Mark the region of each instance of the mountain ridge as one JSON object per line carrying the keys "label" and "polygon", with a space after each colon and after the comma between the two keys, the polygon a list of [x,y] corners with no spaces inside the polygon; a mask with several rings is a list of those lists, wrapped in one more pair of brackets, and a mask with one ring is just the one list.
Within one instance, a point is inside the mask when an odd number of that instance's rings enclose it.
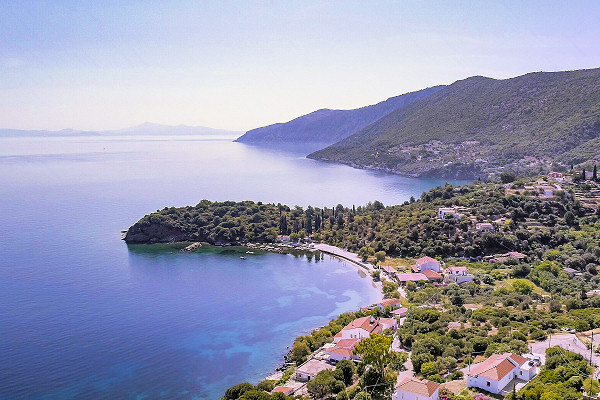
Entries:
{"label": "mountain ridge", "polygon": [[582,163],[600,160],[600,150],[594,143],[600,144],[600,68],[584,70],[552,72],[535,72],[508,79],[498,79],[476,76],[457,81],[428,97],[389,114],[354,134],[326,148],[310,154],[308,158],[338,162],[361,168],[378,169],[413,176],[429,176],[463,178],[485,177],[507,168],[527,173],[538,173],[559,164]]}
{"label": "mountain ridge", "polygon": [[166,125],[148,122],[143,123],[130,127],[112,130],[78,130],[69,128],[58,130],[32,130],[10,129],[0,129],[0,137],[57,137],[80,136],[108,136],[131,135],[224,135],[231,136],[239,134],[239,131],[232,131],[201,126],[175,125],[177,126]]}
{"label": "mountain ridge", "polygon": [[413,103],[440,90],[444,86],[440,85],[392,97],[375,104],[349,110],[340,110],[323,108],[282,123],[278,123],[250,130],[235,141],[250,144],[264,144],[315,143],[321,143],[325,146],[339,141],[376,121],[389,113]]}

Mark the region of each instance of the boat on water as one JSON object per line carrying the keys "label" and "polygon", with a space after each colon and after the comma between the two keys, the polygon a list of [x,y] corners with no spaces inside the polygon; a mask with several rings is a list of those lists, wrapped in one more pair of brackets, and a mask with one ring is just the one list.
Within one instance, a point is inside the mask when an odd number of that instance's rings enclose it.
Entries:
{"label": "boat on water", "polygon": [[251,251],[247,251],[246,254],[253,254],[255,253]]}
{"label": "boat on water", "polygon": [[242,256],[241,255],[240,259],[244,260],[248,258],[244,256]]}

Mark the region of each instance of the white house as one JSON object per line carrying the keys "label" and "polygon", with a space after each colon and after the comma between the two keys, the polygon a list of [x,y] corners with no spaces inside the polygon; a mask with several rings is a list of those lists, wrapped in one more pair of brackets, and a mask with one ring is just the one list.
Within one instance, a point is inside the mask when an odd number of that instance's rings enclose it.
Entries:
{"label": "white house", "polygon": [[406,378],[396,385],[396,390],[392,396],[392,400],[439,400],[439,392],[440,384],[438,383],[426,380],[418,380],[414,378]]}
{"label": "white house", "polygon": [[437,271],[435,272],[440,272],[441,268],[440,266],[440,262],[430,257],[425,256],[425,257],[420,258],[416,261],[414,267],[413,265],[413,270],[415,270],[415,272],[422,272],[428,270]]}
{"label": "white house", "polygon": [[536,362],[515,354],[506,353],[501,355],[495,354],[484,361],[472,367],[467,374],[467,386],[479,388],[495,394],[501,393],[509,384],[514,379],[519,379],[524,381],[528,381],[534,377],[538,371],[538,367]]}
{"label": "white house", "polygon": [[389,299],[385,299],[381,301],[374,304],[376,306],[382,310],[386,308],[387,307],[397,308],[401,306],[401,303],[399,299],[395,298],[391,298]]}
{"label": "white house", "polygon": [[493,230],[493,226],[491,223],[485,222],[481,222],[476,224],[476,228],[477,232],[483,233],[488,232]]}
{"label": "white house", "polygon": [[338,362],[344,359],[350,360],[355,359],[360,360],[361,357],[353,354],[354,347],[356,346],[361,339],[356,338],[354,339],[342,339],[337,342],[335,346],[325,349],[324,351],[329,354],[331,362],[332,361]]}
{"label": "white house", "polygon": [[447,281],[452,282],[459,284],[467,282],[473,282],[474,276],[467,271],[469,270],[465,267],[450,267],[446,269],[446,275]]}
{"label": "white house", "polygon": [[331,370],[335,369],[335,366],[324,361],[316,359],[311,359],[296,369],[295,375],[295,379],[298,381],[304,382],[312,380],[320,371],[328,369]]}
{"label": "white house", "polygon": [[460,213],[459,213],[457,209],[455,208],[439,208],[437,216],[439,217],[437,218],[444,220],[449,219],[449,215],[450,216],[454,219],[459,219],[464,215]]}
{"label": "white house", "polygon": [[382,327],[382,330],[389,329],[391,330],[396,331],[398,327],[398,321],[394,318],[380,318],[379,321]]}
{"label": "white house", "polygon": [[370,335],[374,333],[379,334],[383,331],[382,326],[374,317],[367,316],[367,317],[358,318],[351,322],[346,326],[337,334],[334,337],[334,343],[338,343],[341,339],[361,339],[370,337]]}
{"label": "white house", "polygon": [[392,312],[392,313],[394,316],[399,318],[406,317],[408,312],[408,308],[400,308],[393,311]]}

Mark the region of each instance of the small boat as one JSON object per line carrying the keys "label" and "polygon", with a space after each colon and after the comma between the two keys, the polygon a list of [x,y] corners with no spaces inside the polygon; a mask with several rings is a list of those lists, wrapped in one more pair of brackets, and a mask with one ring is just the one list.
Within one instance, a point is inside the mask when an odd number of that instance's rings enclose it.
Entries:
{"label": "small boat", "polygon": [[248,258],[244,256],[241,256],[240,259],[245,260]]}
{"label": "small boat", "polygon": [[251,251],[247,251],[246,254],[253,254],[255,253]]}

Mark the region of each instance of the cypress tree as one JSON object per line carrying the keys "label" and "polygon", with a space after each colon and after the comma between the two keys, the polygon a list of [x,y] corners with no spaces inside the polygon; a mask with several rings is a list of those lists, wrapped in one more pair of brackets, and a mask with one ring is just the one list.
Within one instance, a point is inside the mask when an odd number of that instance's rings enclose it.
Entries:
{"label": "cypress tree", "polygon": [[582,170],[581,176],[581,180],[585,181],[586,177],[586,172],[584,167]]}
{"label": "cypress tree", "polygon": [[597,166],[598,165],[594,164],[593,171],[592,179],[595,183],[596,182],[598,181],[597,174]]}

